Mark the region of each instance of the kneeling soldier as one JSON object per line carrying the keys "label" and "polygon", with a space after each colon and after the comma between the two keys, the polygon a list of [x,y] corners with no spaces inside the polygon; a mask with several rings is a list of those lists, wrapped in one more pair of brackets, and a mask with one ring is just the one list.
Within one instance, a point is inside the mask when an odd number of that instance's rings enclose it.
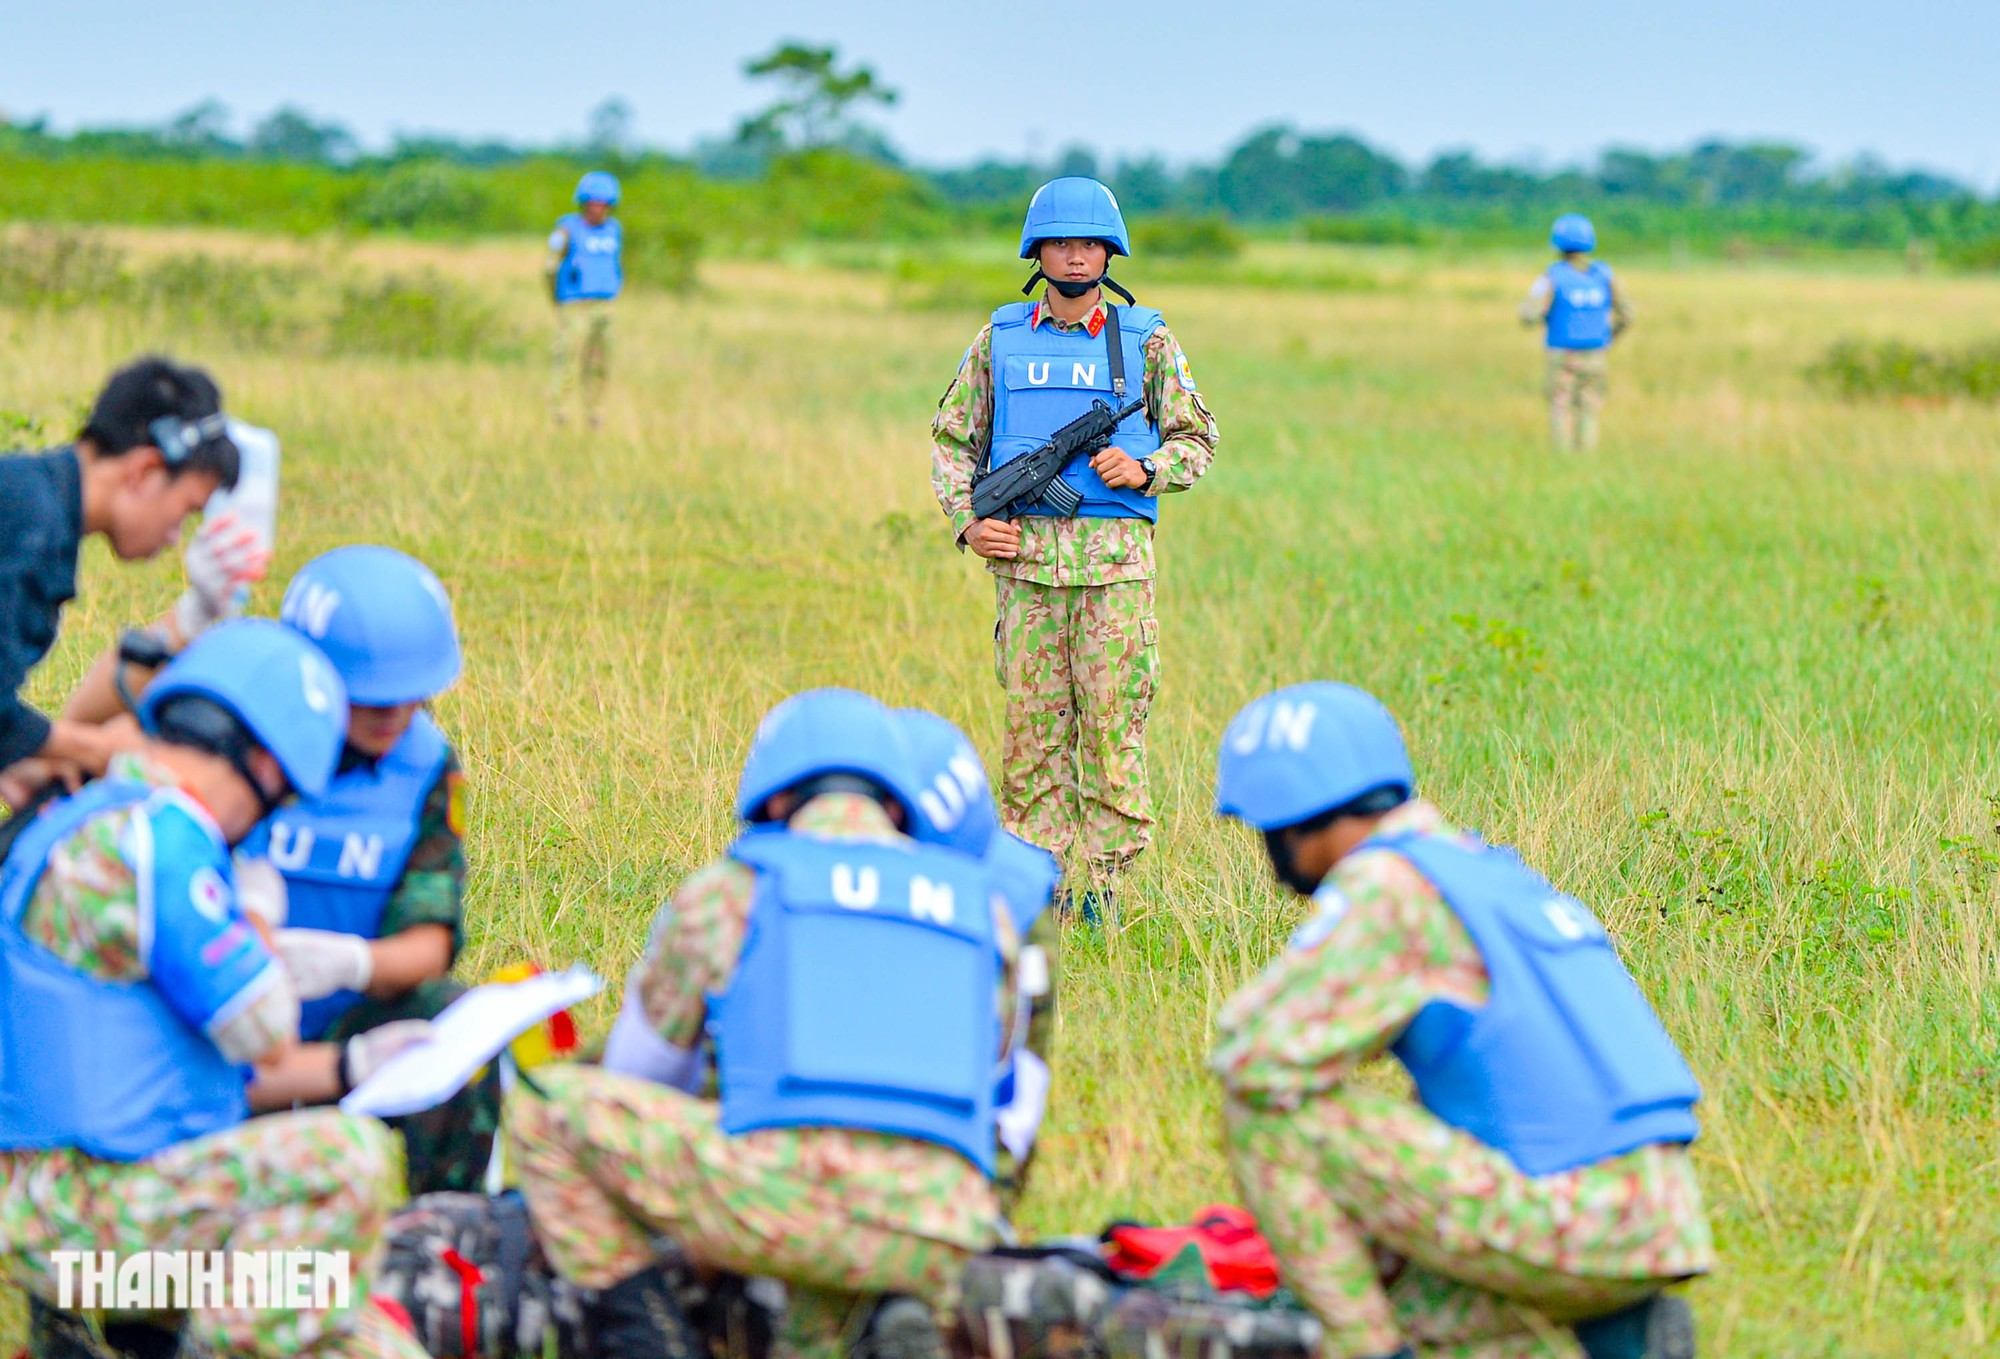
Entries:
{"label": "kneeling soldier", "polygon": [[[736,809],[748,826],[724,859],[691,877],[659,914],[606,1053],[606,1070],[555,1068],[522,1079],[505,1106],[508,1153],[553,1264],[572,1281],[598,1290],[596,1323],[611,1353],[658,1357],[675,1351],[660,1325],[673,1308],[650,1238],[667,1235],[699,1265],[785,1280],[791,1299],[779,1349],[812,1352],[864,1331],[880,1294],[907,1294],[946,1314],[967,1260],[996,1241],[994,1078],[1009,1049],[1016,932],[982,862],[906,835],[921,788],[894,715],[871,698],[843,689],[798,694],[765,717],[742,774]],[[890,1356],[935,1354],[938,1335],[919,1305],[884,1307],[872,1326],[872,1352]],[[712,1055],[720,1102],[699,1098]]]}
{"label": "kneeling soldier", "polygon": [[[1241,1188],[1277,1252],[1285,1282],[1324,1320],[1326,1359],[1410,1353],[1407,1345],[1484,1356],[1575,1356],[1580,1337],[1591,1352],[1691,1356],[1693,1335],[1685,1304],[1660,1290],[1713,1267],[1712,1240],[1687,1147],[1696,1135],[1697,1083],[1592,913],[1506,851],[1450,826],[1432,804],[1413,798],[1414,779],[1397,723],[1376,699],[1347,685],[1316,683],[1281,690],[1244,708],[1222,738],[1217,811],[1262,831],[1278,879],[1319,907],[1282,956],[1222,1011],[1212,1064],[1226,1087],[1231,1161]],[[1420,1104],[1350,1082],[1360,1063],[1389,1051],[1412,1076]]]}

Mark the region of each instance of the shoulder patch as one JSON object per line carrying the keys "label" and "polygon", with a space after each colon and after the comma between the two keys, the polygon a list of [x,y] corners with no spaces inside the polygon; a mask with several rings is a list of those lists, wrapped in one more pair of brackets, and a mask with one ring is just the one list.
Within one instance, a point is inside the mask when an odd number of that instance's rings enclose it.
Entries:
{"label": "shoulder patch", "polygon": [[205,865],[196,869],[190,876],[187,889],[190,902],[201,915],[212,923],[221,924],[228,918],[232,895],[229,887],[213,868]]}
{"label": "shoulder patch", "polygon": [[1312,898],[1317,912],[1295,931],[1288,944],[1289,950],[1297,952],[1309,952],[1318,947],[1338,925],[1348,912],[1350,903],[1343,893],[1330,883],[1322,885]]}
{"label": "shoulder patch", "polygon": [[452,833],[462,838],[465,833],[465,777],[459,770],[454,769],[446,772],[447,808],[447,826]]}
{"label": "shoulder patch", "polygon": [[1176,374],[1179,382],[1183,389],[1191,393],[1196,392],[1198,388],[1192,375],[1188,359],[1184,350],[1178,352],[1176,362]]}
{"label": "shoulder patch", "polygon": [[551,234],[548,241],[548,249],[552,251],[562,251],[567,249],[568,239],[566,231],[559,226]]}

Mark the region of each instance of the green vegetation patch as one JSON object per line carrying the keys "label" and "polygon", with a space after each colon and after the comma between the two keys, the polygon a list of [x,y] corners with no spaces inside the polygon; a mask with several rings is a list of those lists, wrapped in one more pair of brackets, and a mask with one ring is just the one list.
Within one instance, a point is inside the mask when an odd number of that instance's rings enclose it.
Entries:
{"label": "green vegetation patch", "polygon": [[1984,401],[2000,400],[2000,338],[1954,348],[1930,348],[1899,341],[1871,341],[1849,338],[1834,343],[1819,361],[1807,369],[1810,378],[1848,399],[1898,397],[1941,399],[1960,397]]}

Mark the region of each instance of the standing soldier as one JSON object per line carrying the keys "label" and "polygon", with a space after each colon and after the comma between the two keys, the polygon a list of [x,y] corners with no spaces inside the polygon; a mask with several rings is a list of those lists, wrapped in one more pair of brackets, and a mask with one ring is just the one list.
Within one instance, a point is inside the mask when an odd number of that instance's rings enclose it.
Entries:
{"label": "standing soldier", "polygon": [[558,425],[566,422],[570,399],[580,376],[584,409],[591,426],[600,424],[603,391],[608,371],[611,307],[622,288],[622,225],[610,215],[621,197],[618,178],[605,171],[592,171],[581,177],[574,196],[579,210],[562,216],[550,237],[543,269],[557,309],[551,396],[553,416]]}
{"label": "standing soldier", "polygon": [[1630,313],[1607,265],[1587,258],[1597,245],[1594,227],[1589,218],[1571,213],[1555,221],[1550,242],[1562,257],[1537,278],[1519,312],[1524,325],[1544,325],[1547,351],[1546,383],[1553,441],[1559,451],[1595,449],[1598,436],[1598,416],[1607,391],[1607,351],[1613,340],[1630,324]]}
{"label": "standing soldier", "polygon": [[[1412,796],[1414,777],[1395,719],[1364,691],[1322,682],[1281,690],[1246,707],[1226,730],[1219,757],[1218,812],[1261,830],[1278,879],[1318,907],[1281,956],[1223,1009],[1212,1065],[1224,1082],[1231,1161],[1238,1181],[1277,1253],[1284,1281],[1326,1323],[1325,1356],[1408,1356],[1412,1350],[1568,1359],[1579,1352],[1687,1359],[1694,1347],[1687,1305],[1659,1290],[1713,1268],[1713,1246],[1687,1144],[1696,1136],[1697,1083],[1593,915],[1505,850],[1450,826],[1434,806]],[[1389,1051],[1412,1076],[1420,1104],[1351,1080],[1357,1066]]]}
{"label": "standing soldier", "polygon": [[[34,1296],[37,1353],[78,1352],[77,1318],[48,1306],[60,1297],[51,1251],[351,1251],[352,1305],[318,1311],[208,1305],[191,1314],[196,1341],[232,1354],[417,1359],[424,1351],[368,1303],[368,1277],[384,1223],[401,1194],[395,1141],[379,1123],[326,1109],[246,1121],[245,1084],[253,1063],[266,1069],[295,1060],[298,1004],[287,973],[233,892],[230,847],[293,791],[315,796],[326,788],[346,727],[345,691],[326,659],[296,633],[268,621],[237,621],[208,632],[162,673],[140,707],[147,741],[113,760],[107,777],[54,804],[21,827],[0,868],[0,1258]],[[356,1039],[339,1057],[358,1081],[409,1037],[401,1033]],[[172,1353],[174,1338],[140,1326],[130,1342],[147,1354]]]}
{"label": "standing soldier", "polygon": [[[724,859],[689,878],[659,914],[599,1069],[560,1066],[539,1069],[509,1093],[504,1122],[508,1153],[551,1261],[568,1280],[595,1290],[594,1329],[605,1352],[642,1359],[686,1354],[659,1324],[673,1306],[651,1239],[664,1234],[701,1265],[785,1280],[790,1304],[778,1340],[779,1355],[819,1354],[866,1331],[880,1359],[936,1357],[940,1338],[924,1303],[948,1315],[966,1262],[996,1241],[994,1074],[1013,1044],[1015,929],[983,863],[912,837],[921,787],[894,715],[871,697],[829,688],[791,697],[764,718],[742,773],[736,808],[747,828]],[[719,1101],[698,1098],[713,1070]]]}
{"label": "standing soldier", "polygon": [[[1145,728],[1157,681],[1153,530],[1159,495],[1188,489],[1210,468],[1217,428],[1195,388],[1188,361],[1156,310],[1110,304],[1103,289],[1133,299],[1106,276],[1110,255],[1130,255],[1126,226],[1111,190],[1091,178],[1067,177],[1043,185],[1028,206],[1019,254],[1037,265],[1028,283],[1048,282],[1039,300],[1002,305],[975,338],[933,420],[933,488],[958,542],[986,559],[997,583],[996,671],[1007,697],[1000,793],[1006,825],[1060,857],[1077,844],[1094,877],[1106,890],[1149,843],[1154,821],[1145,768]],[[1064,471],[1063,479],[1082,500],[1075,517],[1061,517],[1040,501],[1012,519],[975,519],[971,486],[984,465],[996,467],[1033,450],[1099,400],[1118,407],[1143,398],[1144,408],[1121,425],[1111,446]]]}

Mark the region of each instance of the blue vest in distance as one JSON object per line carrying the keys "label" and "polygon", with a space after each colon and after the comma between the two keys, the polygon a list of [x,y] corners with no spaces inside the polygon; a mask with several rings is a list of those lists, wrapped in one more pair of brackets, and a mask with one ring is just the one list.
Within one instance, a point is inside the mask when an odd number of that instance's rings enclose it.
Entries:
{"label": "blue vest in distance", "polygon": [[[27,938],[20,929],[22,916],[55,848],[93,817],[146,802],[156,791],[142,784],[107,778],[53,805],[22,831],[0,869],[0,1077],[0,1151],[75,1148],[101,1159],[126,1162],[144,1159],[171,1146],[235,1126],[247,1118],[246,1069],[228,1062],[210,1040],[175,1012],[153,981],[121,982],[87,976]],[[218,881],[227,881],[228,856],[209,847]],[[159,852],[182,853],[181,836]]]}
{"label": "blue vest in distance", "polygon": [[[337,775],[324,798],[285,807],[261,824],[241,847],[247,857],[267,856],[286,878],[288,902],[287,925],[377,938],[384,910],[401,881],[418,833],[425,803],[448,761],[450,746],[428,713],[420,711],[399,743],[371,769],[364,766]],[[300,1026],[303,1041],[317,1041],[363,997],[358,992],[344,991],[303,1003]]]}
{"label": "blue vest in distance", "polygon": [[1559,261],[1546,272],[1553,291],[1546,323],[1546,347],[1567,350],[1596,350],[1609,346],[1612,336],[1612,271],[1600,261],[1593,261],[1587,270],[1578,270],[1565,261]]}
{"label": "blue vest in distance", "polygon": [[622,226],[618,219],[610,218],[602,226],[592,227],[579,213],[570,213],[559,220],[558,227],[568,237],[567,253],[557,273],[556,300],[560,303],[582,300],[614,299],[622,289]]}
{"label": "blue vest in distance", "polygon": [[708,1024],[719,1068],[722,1128],[731,1135],[772,1127],[840,1127],[897,1135],[950,1147],[991,1176],[995,1159],[994,1090],[1000,1058],[1001,1022],[994,1004],[1000,972],[988,875],[977,861],[941,848],[808,838],[783,832],[752,832],[740,838],[730,853],[757,874],[756,895],[742,951],[725,990],[710,997]]}
{"label": "blue vest in distance", "polygon": [[1426,1005],[1391,1049],[1411,1074],[1422,1103],[1439,1118],[1509,1156],[1525,1173],[1540,1176],[1598,1163],[1651,1143],[1692,1142],[1699,1130],[1692,1109],[1701,1094],[1695,1078],[1591,911],[1558,891],[1508,849],[1482,845],[1469,849],[1439,835],[1378,837],[1367,845],[1401,854],[1434,884],[1466,927],[1488,968],[1491,986],[1488,1003],[1474,1012],[1444,1001]]}
{"label": "blue vest in distance", "polygon": [[[1163,324],[1159,312],[1142,306],[1119,307],[1126,394],[1122,401],[1114,393],[1105,333],[1093,336],[1083,329],[1065,331],[1046,324],[1029,330],[1035,304],[1024,302],[1005,305],[993,312],[991,337],[994,408],[989,465],[996,467],[1033,450],[1100,400],[1115,408],[1143,397],[1145,381],[1144,343]],[[1061,476],[1083,498],[1078,517],[1122,517],[1157,521],[1157,499],[1131,488],[1110,489],[1086,461],[1078,460]],[[1160,446],[1159,433],[1142,408],[1121,424],[1113,444],[1135,459],[1150,457]],[[1048,508],[1028,508],[1025,514],[1050,514]]]}

